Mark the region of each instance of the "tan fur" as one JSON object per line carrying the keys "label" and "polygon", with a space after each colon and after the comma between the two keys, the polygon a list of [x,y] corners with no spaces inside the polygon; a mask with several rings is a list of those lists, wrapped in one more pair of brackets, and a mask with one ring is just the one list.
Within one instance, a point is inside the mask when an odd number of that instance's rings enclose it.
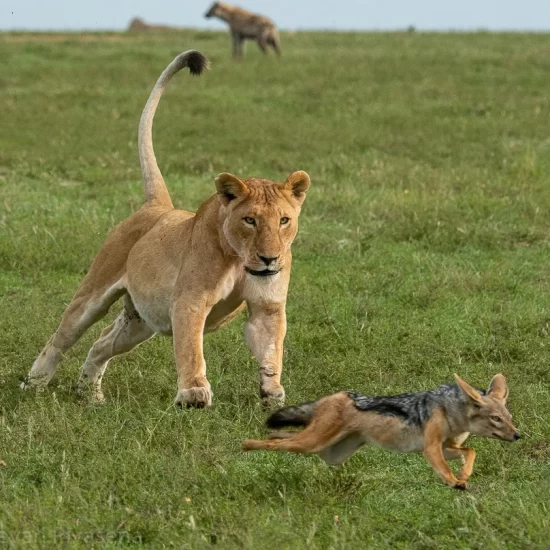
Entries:
{"label": "tan fur", "polygon": [[[371,443],[386,449],[399,452],[423,452],[424,457],[445,483],[457,489],[465,489],[472,472],[476,454],[474,450],[463,446],[471,431],[479,435],[511,441],[519,437],[515,428],[509,421],[509,414],[503,406],[508,392],[504,377],[499,374],[494,377],[487,396],[481,397],[470,385],[466,388],[476,393],[471,395],[479,405],[468,405],[466,414],[459,417],[454,413],[437,407],[423,427],[406,422],[403,418],[371,411],[358,410],[346,391],[322,398],[317,402],[310,421],[301,432],[275,432],[270,434],[266,440],[245,440],[242,445],[243,451],[256,450],[287,451],[298,453],[315,453],[331,465],[340,465],[365,443]],[[488,419],[493,415],[502,416],[503,425],[498,433],[489,434],[488,426],[495,430],[494,426]],[[455,476],[446,461],[460,459],[463,464],[457,476]],[[481,413],[485,416],[484,425],[479,424],[473,417]]]}
{"label": "tan fur", "polygon": [[146,23],[143,19],[139,18],[135,18],[130,21],[127,31],[132,32],[144,32],[167,31],[175,31],[182,30],[175,27],[164,25],[154,25]]}
{"label": "tan fur", "polygon": [[[34,363],[25,385],[43,387],[48,383],[63,355],[91,325],[103,317],[116,300],[124,295],[124,307],[121,314],[92,347],[82,369],[78,388],[91,387],[95,399],[102,400],[101,380],[108,362],[112,357],[128,351],[157,333],[173,334],[175,359],[178,376],[177,405],[210,406],[212,397],[203,354],[203,333],[215,330],[231,321],[247,305],[249,312],[246,334],[247,343],[259,362],[260,393],[264,400],[283,401],[285,391],[280,383],[284,335],[286,331],[285,307],[291,267],[291,246],[298,229],[297,219],[309,184],[309,176],[304,172],[294,172],[282,183],[256,178],[242,180],[230,174],[220,174],[216,179],[217,194],[202,204],[196,214],[174,208],[155,158],[152,142],[152,124],[154,113],[167,82],[181,68],[187,66],[199,73],[207,62],[198,52],[186,52],[176,58],[161,75],[144,109],[139,129],[139,149],[145,189],[146,202],[140,210],[114,228],[103,245],[62,318],[60,325]],[[271,276],[258,276],[271,271]]]}
{"label": "tan fur", "polygon": [[205,15],[205,18],[216,17],[228,23],[229,24],[233,47],[233,56],[236,58],[242,58],[243,54],[243,43],[245,39],[250,39],[255,40],[263,53],[267,53],[267,47],[269,46],[273,48],[277,55],[281,55],[280,43],[277,29],[274,23],[266,17],[249,12],[241,8],[221,2],[214,2]]}

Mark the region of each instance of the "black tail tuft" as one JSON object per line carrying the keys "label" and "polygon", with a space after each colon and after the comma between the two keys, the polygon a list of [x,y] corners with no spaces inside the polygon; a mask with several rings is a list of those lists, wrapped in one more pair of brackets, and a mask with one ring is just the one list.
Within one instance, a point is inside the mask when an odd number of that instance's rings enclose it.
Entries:
{"label": "black tail tuft", "polygon": [[280,409],[271,414],[268,418],[266,422],[267,427],[273,429],[288,426],[306,426],[311,421],[317,402],[311,401],[295,406],[291,406]]}
{"label": "black tail tuft", "polygon": [[187,56],[187,65],[192,75],[199,75],[205,70],[209,67],[209,61],[204,55],[197,51],[190,51]]}

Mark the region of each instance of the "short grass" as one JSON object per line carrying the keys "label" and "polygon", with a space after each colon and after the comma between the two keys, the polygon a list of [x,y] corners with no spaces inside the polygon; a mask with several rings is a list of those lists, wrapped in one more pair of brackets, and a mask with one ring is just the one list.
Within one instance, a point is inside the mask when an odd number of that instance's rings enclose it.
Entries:
{"label": "short grass", "polygon": [[[209,548],[547,548],[550,529],[550,279],[549,275],[550,181],[550,43],[547,35],[283,33],[283,59],[264,58],[251,46],[243,63],[231,62],[226,33],[188,31],[163,35],[2,35],[0,89],[0,460],[0,546],[34,548],[146,547]],[[19,392],[18,383],[52,332],[109,228],[140,206],[142,195],[135,134],[141,110],[157,75],[174,55],[193,46],[212,58],[212,70],[198,80],[179,74],[162,100],[154,128],[157,156],[176,205],[195,210],[213,191],[213,177],[220,171],[282,179],[297,168],[309,171],[313,182],[303,211],[289,298],[284,383],[290,404],[350,387],[371,395],[426,389],[451,380],[454,371],[475,385],[486,385],[493,373],[504,372],[511,387],[510,409],[524,438],[517,444],[472,439],[478,455],[470,492],[459,493],[442,485],[420,455],[398,455],[371,448],[362,449],[341,469],[330,469],[316,457],[239,451],[242,438],[263,435],[265,414],[258,404],[256,367],[242,339],[243,319],[205,340],[205,353],[216,402],[210,411],[177,411],[171,405],[176,389],[171,340],[159,337],[112,363],[104,382],[108,404],[95,408],[75,399],[72,389],[82,360],[102,327],[96,326],[70,351],[45,397]]]}

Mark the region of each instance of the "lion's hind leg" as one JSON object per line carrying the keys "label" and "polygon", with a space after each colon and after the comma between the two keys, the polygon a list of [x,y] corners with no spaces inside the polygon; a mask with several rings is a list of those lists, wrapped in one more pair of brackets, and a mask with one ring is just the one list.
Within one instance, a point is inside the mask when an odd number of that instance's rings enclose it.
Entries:
{"label": "lion's hind leg", "polygon": [[39,388],[46,386],[55,373],[57,367],[63,356],[80,338],[90,326],[105,316],[111,306],[125,291],[123,284],[119,281],[101,287],[94,282],[90,271],[83,281],[77,292],[63,314],[60,324],[35,361],[25,381],[20,385],[24,389],[30,386],[35,386]]}
{"label": "lion's hind leg", "polygon": [[91,389],[93,401],[102,402],[104,398],[101,386],[102,379],[110,359],[116,356],[127,352],[154,335],[154,332],[139,315],[130,297],[126,294],[124,298],[124,308],[113,324],[106,328],[99,339],[95,342],[90,350],[83,366],[78,384],[78,389],[81,393],[87,388]]}

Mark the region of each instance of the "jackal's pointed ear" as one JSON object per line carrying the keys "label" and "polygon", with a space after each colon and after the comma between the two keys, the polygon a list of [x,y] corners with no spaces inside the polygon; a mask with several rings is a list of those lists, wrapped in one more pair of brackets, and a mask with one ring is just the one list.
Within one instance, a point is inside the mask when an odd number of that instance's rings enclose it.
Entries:
{"label": "jackal's pointed ear", "polygon": [[247,193],[246,185],[237,177],[228,173],[220,173],[215,180],[217,192],[222,203],[222,204],[226,205],[233,200]]}
{"label": "jackal's pointed ear", "polygon": [[508,388],[506,380],[504,376],[499,373],[493,377],[488,387],[487,394],[505,404],[508,396]]}
{"label": "jackal's pointed ear", "polygon": [[283,183],[284,188],[290,190],[296,199],[297,199],[302,203],[305,198],[305,194],[310,185],[310,177],[306,172],[302,171],[297,171],[288,176],[284,184]]}
{"label": "jackal's pointed ear", "polygon": [[459,387],[463,392],[467,396],[475,402],[479,404],[483,404],[482,397],[478,391],[463,380],[456,374],[454,374],[456,380]]}

